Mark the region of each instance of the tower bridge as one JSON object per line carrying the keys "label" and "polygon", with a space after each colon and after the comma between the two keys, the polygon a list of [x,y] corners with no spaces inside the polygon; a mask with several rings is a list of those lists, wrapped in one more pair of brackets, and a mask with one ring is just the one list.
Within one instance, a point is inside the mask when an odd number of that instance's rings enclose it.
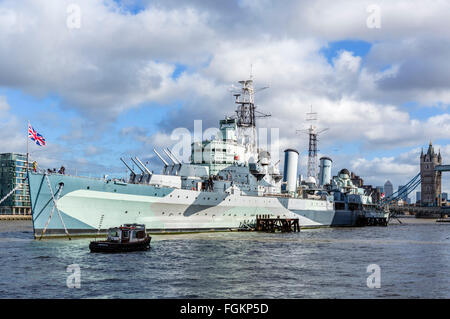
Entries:
{"label": "tower bridge", "polygon": [[[420,159],[420,172],[416,175],[400,190],[394,193],[382,202],[384,206],[389,205],[389,208],[392,213],[397,213],[408,212],[413,213],[419,217],[441,217],[445,214],[450,214],[450,209],[441,207],[442,202],[441,193],[441,186],[442,172],[450,172],[450,165],[443,165],[440,151],[437,153],[435,152],[431,142],[430,142],[427,153],[421,152]],[[421,184],[421,193],[420,206],[400,206],[396,205],[399,199],[403,198],[409,194],[417,188]]]}

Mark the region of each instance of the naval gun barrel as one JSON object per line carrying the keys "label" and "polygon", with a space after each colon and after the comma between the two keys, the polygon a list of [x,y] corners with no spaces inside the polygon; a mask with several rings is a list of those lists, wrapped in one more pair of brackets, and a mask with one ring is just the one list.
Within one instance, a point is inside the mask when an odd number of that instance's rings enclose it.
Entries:
{"label": "naval gun barrel", "polygon": [[156,150],[157,149],[153,149],[153,150],[160,160],[162,161],[164,165],[163,174],[168,174],[168,169],[169,165],[164,159]]}
{"label": "naval gun barrel", "polygon": [[144,165],[138,157],[135,157],[135,158],[142,166],[149,175],[152,175],[151,171]]}
{"label": "naval gun barrel", "polygon": [[153,149],[153,150],[155,153],[163,163],[166,167],[170,165],[163,159],[163,157],[155,150],[157,149]]}
{"label": "naval gun barrel", "polygon": [[145,173],[145,172],[139,164],[131,157],[131,159],[141,171],[144,175]]}
{"label": "naval gun barrel", "polygon": [[131,172],[132,174],[136,176],[137,175],[129,166],[123,159],[124,158],[120,158],[120,159],[124,164]]}
{"label": "naval gun barrel", "polygon": [[163,149],[164,152],[174,164],[174,165],[178,165],[180,164],[176,158],[174,158],[174,157],[170,152],[168,149]]}
{"label": "naval gun barrel", "polygon": [[176,161],[178,165],[181,165],[182,164],[180,160],[167,148],[166,149],[170,154]]}
{"label": "naval gun barrel", "polygon": [[173,173],[176,175],[178,175],[178,171],[180,170],[182,165],[180,161],[167,149],[163,149],[163,150],[165,153],[170,159],[173,163],[171,170],[171,173]]}

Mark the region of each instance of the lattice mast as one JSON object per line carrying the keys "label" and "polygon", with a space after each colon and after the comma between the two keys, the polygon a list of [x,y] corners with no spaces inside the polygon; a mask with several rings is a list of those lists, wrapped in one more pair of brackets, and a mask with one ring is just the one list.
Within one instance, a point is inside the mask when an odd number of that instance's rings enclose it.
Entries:
{"label": "lattice mast", "polygon": [[313,177],[317,184],[318,178],[318,138],[319,134],[329,129],[327,128],[323,129],[319,131],[317,127],[313,124],[318,120],[317,113],[313,111],[311,105],[311,111],[306,114],[306,121],[311,123],[307,130],[301,130],[301,132],[308,134],[309,138],[308,159],[307,174],[307,178]]}

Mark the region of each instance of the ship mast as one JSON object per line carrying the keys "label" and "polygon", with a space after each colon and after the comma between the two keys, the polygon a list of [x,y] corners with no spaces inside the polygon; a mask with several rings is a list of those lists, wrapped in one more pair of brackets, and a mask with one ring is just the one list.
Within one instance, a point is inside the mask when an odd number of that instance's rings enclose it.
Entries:
{"label": "ship mast", "polygon": [[316,111],[314,113],[311,105],[311,111],[306,114],[306,121],[311,122],[310,127],[306,130],[300,131],[309,135],[308,161],[307,172],[307,178],[313,177],[317,184],[318,178],[318,172],[317,174],[318,166],[317,154],[318,150],[317,146],[318,138],[318,134],[325,132],[328,128],[323,129],[319,131],[318,130],[314,123],[318,120]]}
{"label": "ship mast", "polygon": [[238,82],[241,86],[240,91],[235,93],[234,95],[237,106],[236,114],[238,130],[238,135],[241,139],[242,144],[246,145],[247,151],[257,155],[257,144],[256,121],[256,117],[268,117],[271,115],[256,111],[256,107],[254,101],[254,97],[255,93],[268,88],[266,86],[255,91],[253,87],[253,80],[251,74],[249,80],[243,80]]}

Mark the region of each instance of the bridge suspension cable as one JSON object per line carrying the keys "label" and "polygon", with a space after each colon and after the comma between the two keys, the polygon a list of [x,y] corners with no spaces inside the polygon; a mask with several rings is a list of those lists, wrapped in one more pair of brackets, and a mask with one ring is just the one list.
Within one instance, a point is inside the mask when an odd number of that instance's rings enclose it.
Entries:
{"label": "bridge suspension cable", "polygon": [[413,177],[409,182],[400,189],[395,192],[390,196],[382,201],[382,205],[386,205],[394,201],[398,200],[407,196],[413,191],[414,191],[419,184],[421,184],[421,180],[420,173],[419,173]]}

